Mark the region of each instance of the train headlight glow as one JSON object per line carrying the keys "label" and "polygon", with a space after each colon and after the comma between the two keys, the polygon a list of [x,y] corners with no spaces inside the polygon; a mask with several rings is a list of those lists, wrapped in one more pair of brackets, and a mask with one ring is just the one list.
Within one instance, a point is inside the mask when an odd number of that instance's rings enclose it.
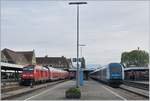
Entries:
{"label": "train headlight glow", "polygon": [[22,77],[23,75],[23,77],[27,75],[23,74]]}
{"label": "train headlight glow", "polygon": [[28,76],[33,77],[33,75],[31,74]]}

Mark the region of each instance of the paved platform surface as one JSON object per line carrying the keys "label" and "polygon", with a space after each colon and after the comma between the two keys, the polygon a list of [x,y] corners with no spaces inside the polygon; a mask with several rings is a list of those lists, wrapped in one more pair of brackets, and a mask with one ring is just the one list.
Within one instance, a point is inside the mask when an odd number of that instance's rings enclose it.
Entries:
{"label": "paved platform surface", "polygon": [[[87,80],[89,81],[84,81],[84,86],[81,87],[82,95],[81,93],[82,97],[78,100],[147,100],[147,98],[142,97],[127,91],[117,88],[113,88],[100,83],[92,80]],[[75,81],[71,80],[66,82],[65,82],[55,85],[52,87],[40,90],[24,95],[11,99],[13,100],[66,100],[65,95],[65,91],[70,87],[74,87],[76,83]],[[78,99],[74,99],[72,100],[76,100]]]}
{"label": "paved platform surface", "polygon": [[[20,89],[13,90],[8,92],[2,92],[1,94],[1,98],[4,99],[10,99],[16,97],[17,99],[20,95],[24,95],[28,94],[26,93],[31,94],[29,93],[34,94],[31,92],[36,91],[37,92],[41,90],[39,89],[50,87],[48,86],[56,85],[58,83],[64,82],[64,80],[60,81],[50,82],[45,84],[35,85],[35,86],[31,88],[30,86],[20,86]],[[20,100],[22,100],[21,98]]]}
{"label": "paved platform surface", "polygon": [[[119,100],[123,99],[119,97],[114,95],[115,94],[110,93],[109,91],[102,87],[98,87],[94,84],[96,83],[94,82],[90,81],[92,82],[85,82],[85,85],[82,87],[81,88],[82,96],[80,100],[86,100],[86,99],[90,100],[94,99],[96,100],[97,98],[97,100],[101,99],[112,100]],[[67,99],[65,97],[65,92],[68,87],[72,87],[75,86],[75,81],[68,81],[70,82],[59,84],[61,85],[57,85],[57,86],[50,89],[42,93],[32,97],[26,100],[32,99],[33,100],[43,100],[41,99],[50,100],[63,100]]]}

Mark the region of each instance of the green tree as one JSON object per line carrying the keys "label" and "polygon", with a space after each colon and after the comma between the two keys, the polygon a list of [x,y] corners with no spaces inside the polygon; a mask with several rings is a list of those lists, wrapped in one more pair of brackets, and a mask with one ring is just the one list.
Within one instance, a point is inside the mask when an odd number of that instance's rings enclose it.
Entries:
{"label": "green tree", "polygon": [[148,52],[147,52],[143,50],[133,50],[130,52],[123,52],[121,55],[121,63],[128,67],[132,65],[140,67],[141,66],[148,66],[149,62],[149,56]]}

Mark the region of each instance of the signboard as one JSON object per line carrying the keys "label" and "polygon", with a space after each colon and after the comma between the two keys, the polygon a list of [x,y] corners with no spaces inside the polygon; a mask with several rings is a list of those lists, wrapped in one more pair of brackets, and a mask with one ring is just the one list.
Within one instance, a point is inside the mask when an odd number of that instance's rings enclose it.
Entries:
{"label": "signboard", "polygon": [[[77,58],[73,58],[73,62],[77,62]],[[82,62],[82,58],[79,58],[79,62]]]}

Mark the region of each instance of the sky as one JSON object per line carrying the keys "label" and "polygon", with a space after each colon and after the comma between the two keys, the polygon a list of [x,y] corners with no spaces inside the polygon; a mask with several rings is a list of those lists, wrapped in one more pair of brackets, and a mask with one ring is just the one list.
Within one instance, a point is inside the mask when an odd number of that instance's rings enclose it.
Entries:
{"label": "sky", "polygon": [[[37,56],[43,56],[47,55],[51,57],[52,56],[64,56],[70,58],[76,57],[76,5],[68,5],[69,1],[64,1],[34,0],[30,1],[22,0],[12,0],[14,1],[6,0],[2,0],[1,3],[1,49],[5,48],[9,48],[15,51],[29,51],[34,49]],[[141,50],[149,51],[149,45],[150,21],[149,17],[150,17],[149,11],[150,5],[150,1],[136,1],[87,1],[88,5],[80,5],[80,40],[80,44],[85,44],[86,46],[82,47],[82,56],[84,56],[87,64],[99,64],[103,65],[112,62],[120,62],[121,57],[121,53],[125,51],[130,51],[138,48],[139,46]]]}

